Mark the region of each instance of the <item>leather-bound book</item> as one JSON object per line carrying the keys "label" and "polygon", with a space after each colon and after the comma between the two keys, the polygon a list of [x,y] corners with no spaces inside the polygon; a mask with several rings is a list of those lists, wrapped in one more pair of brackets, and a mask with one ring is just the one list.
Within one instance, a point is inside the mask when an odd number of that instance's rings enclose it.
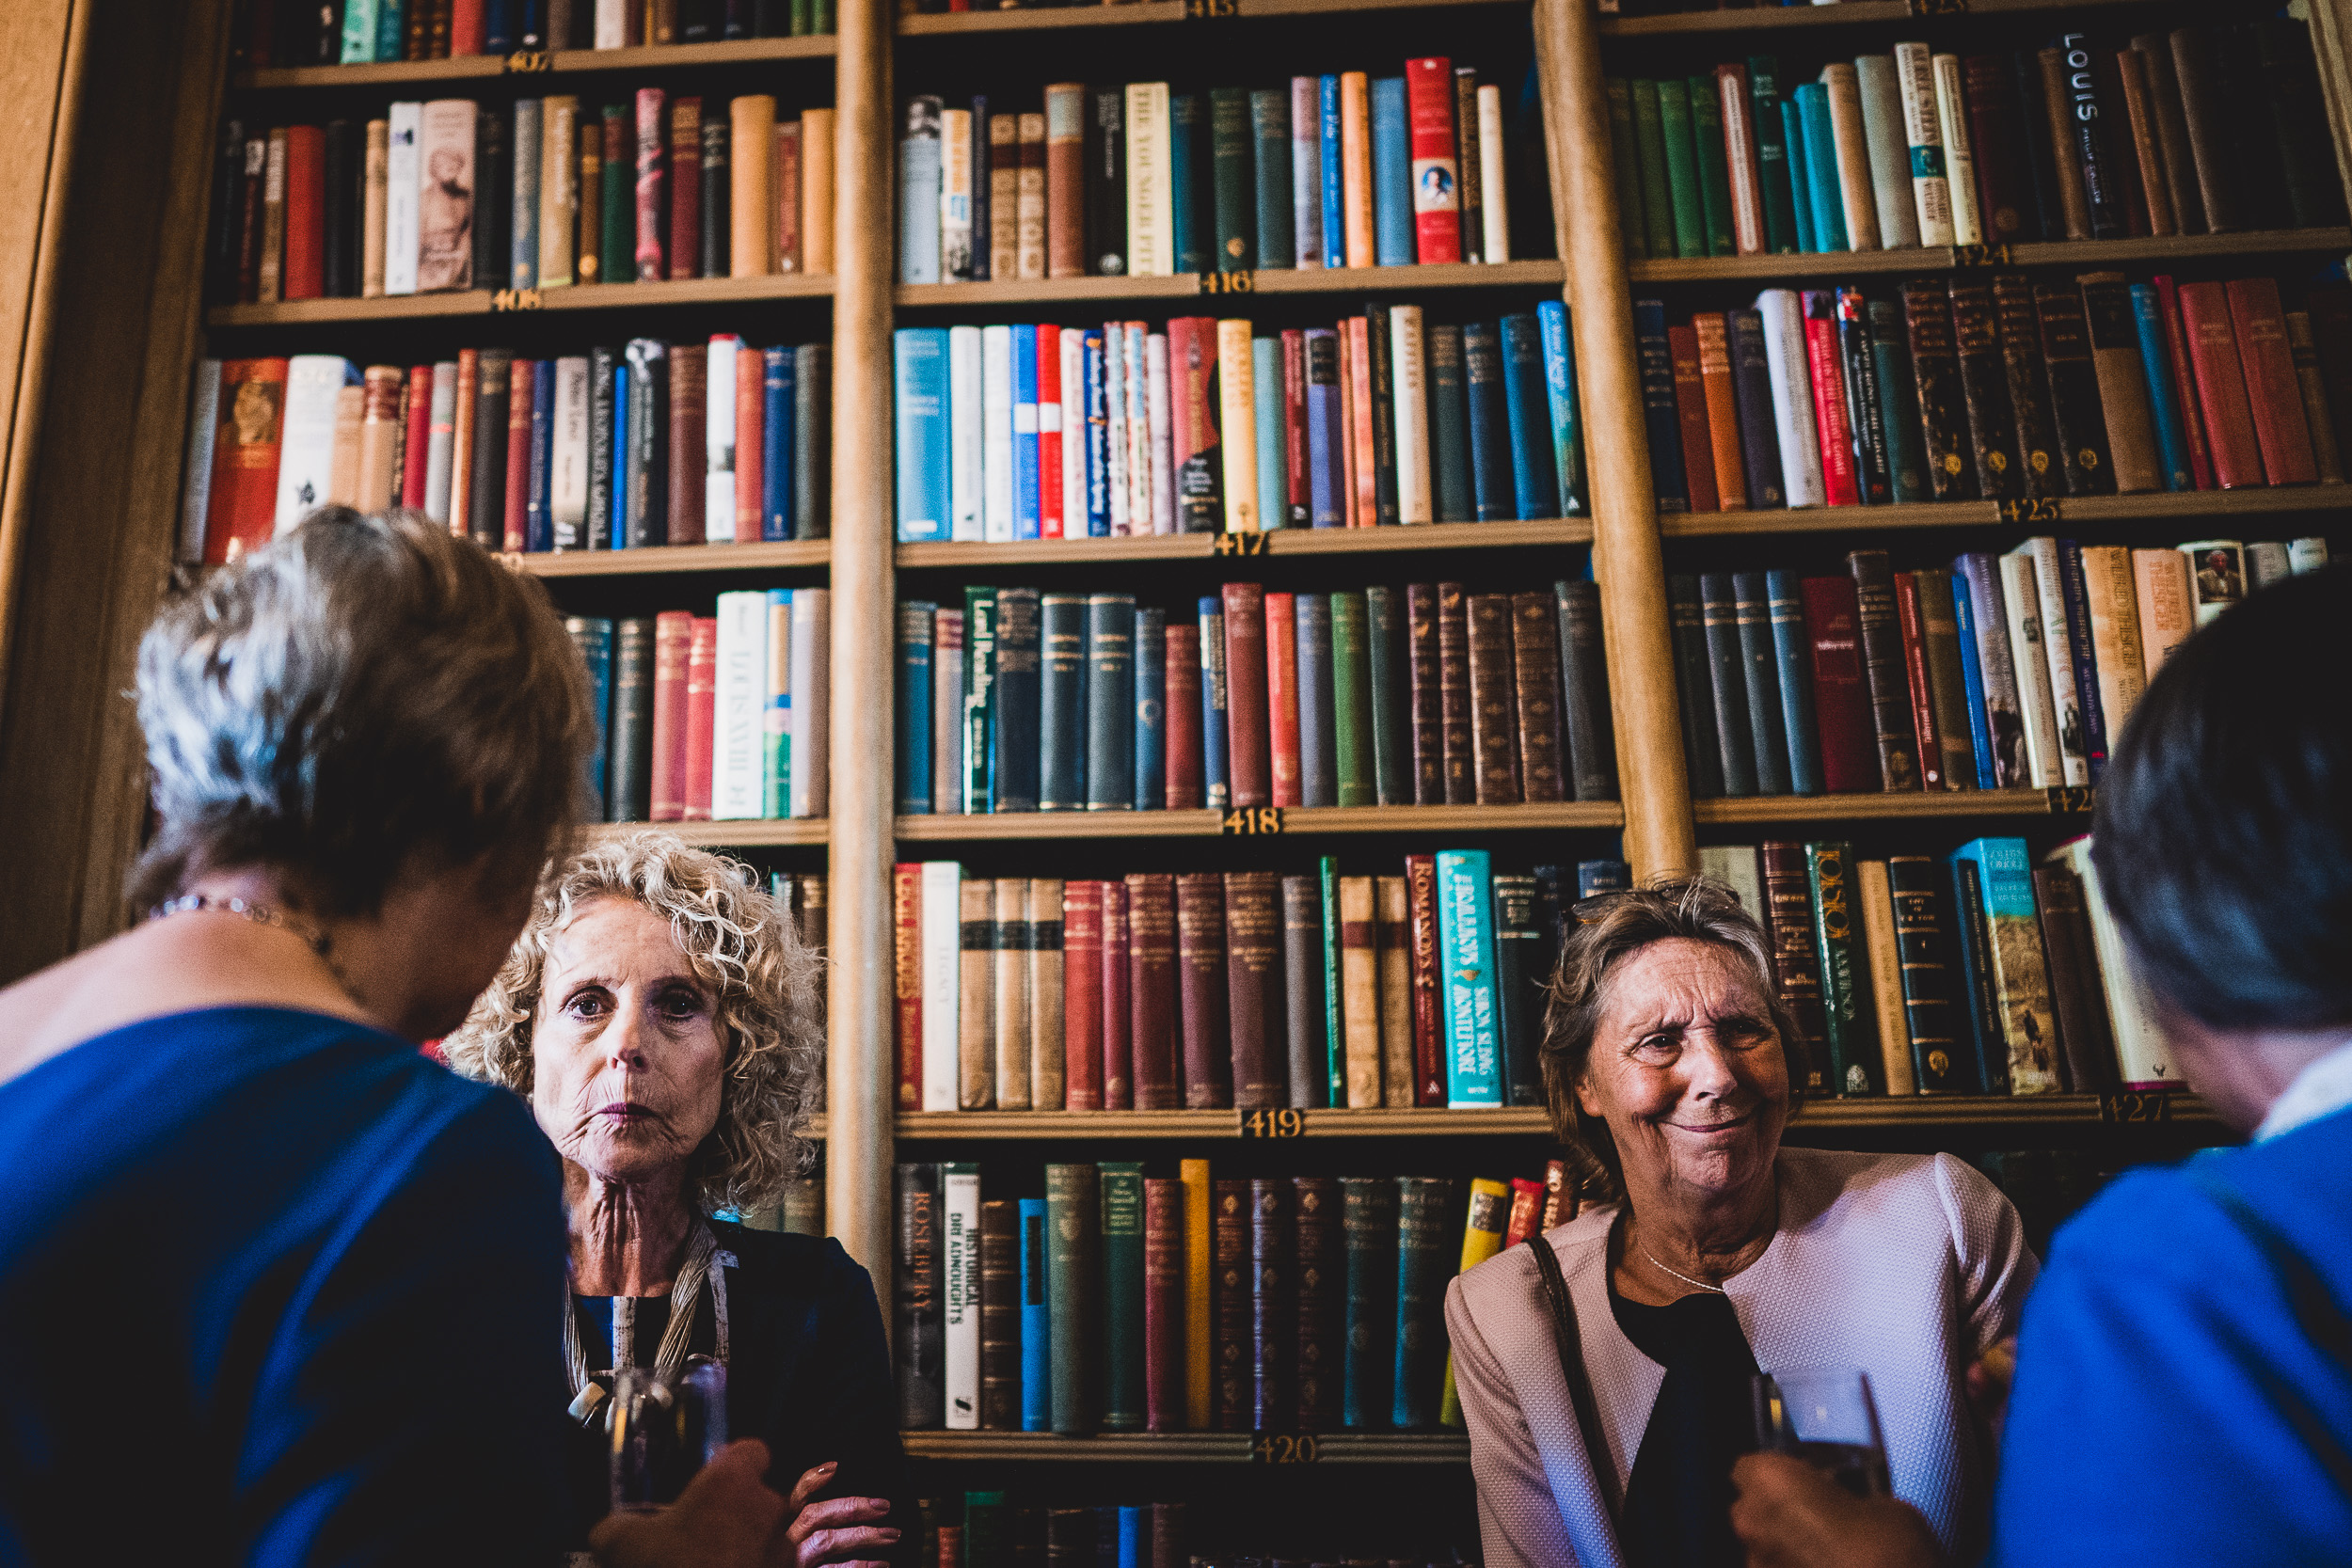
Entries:
{"label": "leather-bound book", "polygon": [[1994,319],[2001,352],[2005,386],[2012,418],[2016,447],[2023,459],[2021,477],[2025,496],[2037,499],[2064,494],[2062,465],[2053,434],[2042,361],[2042,348],[2031,280],[2020,274],[2002,274],[1993,283]]}
{"label": "leather-bound book", "polygon": [[670,347],[669,492],[667,513],[667,540],[673,546],[705,543],[705,486],[697,482],[706,466],[707,373],[707,345],[698,341],[680,341]]}
{"label": "leather-bound book", "polygon": [[1894,792],[1920,789],[1919,745],[1912,721],[1900,628],[1894,600],[1893,575],[1886,552],[1880,550],[1850,551],[1847,562],[1854,582],[1866,676],[1880,768],[1885,791]]}
{"label": "leather-bound book", "polygon": [[2344,467],[2328,399],[2328,387],[2308,311],[2286,312],[2285,320],[2294,366],[2311,439],[2317,476],[2321,483],[2340,483],[2344,482]]}
{"label": "leather-bound book", "polygon": [[608,820],[616,822],[647,821],[651,817],[653,711],[656,630],[653,618],[627,618],[616,621],[612,728],[609,751],[612,769]]}
{"label": "leather-bound book", "polygon": [[1564,796],[1580,800],[1616,800],[1618,793],[1597,584],[1590,580],[1561,580],[1552,584],[1560,661],[1560,703],[1564,746]]}
{"label": "leather-bound book", "polygon": [[1133,1020],[1128,889],[1123,880],[1108,880],[1100,884],[1102,891],[1102,1110],[1134,1109],[1135,1069],[1132,1044]]}
{"label": "leather-bound book", "polygon": [[1406,857],[1406,883],[1413,1072],[1411,1104],[1422,1107],[1441,1107],[1448,1103],[1440,1011],[1439,961],[1435,855],[1414,855]]}
{"label": "leather-bound book", "polygon": [[2166,488],[2130,289],[2122,272],[2102,272],[2078,276],[2082,313],[2104,428],[2109,490],[2123,493],[2152,492]]}
{"label": "leather-bound book", "polygon": [[1687,492],[1688,511],[1709,512],[1724,510],[1716,482],[1713,434],[1709,421],[1706,384],[1702,372],[1701,348],[1697,332],[1692,326],[1667,327],[1666,336],[1675,412]]}
{"label": "leather-bound book", "polygon": [[1140,1163],[1118,1162],[1100,1165],[1100,1215],[1102,1246],[1104,1390],[1102,1419],[1105,1431],[1139,1431],[1147,1422],[1147,1331],[1144,1187]]}
{"label": "leather-bound book", "polygon": [[995,1108],[1012,1110],[1031,1109],[1029,1072],[1031,1050],[1031,1021],[1027,909],[1030,890],[1028,879],[1004,878],[993,882],[993,990]]}
{"label": "leather-bound book", "polygon": [[1051,1337],[1052,1431],[1066,1434],[1089,1434],[1100,1420],[1102,1390],[1099,1328],[1104,1299],[1101,1250],[1100,1176],[1092,1164],[1049,1164],[1045,1168],[1048,1301],[1052,1323],[1060,1325],[1087,1325],[1095,1332],[1054,1332]]}
{"label": "leather-bound book", "polygon": [[1721,511],[1745,510],[1749,507],[1747,476],[1740,436],[1737,388],[1734,381],[1730,343],[1724,313],[1711,311],[1692,318],[1701,394],[1707,423],[1712,479]]}
{"label": "leather-bound book", "polygon": [[1861,301],[1867,358],[1875,372],[1893,500],[1900,504],[1932,499],[1914,375],[1910,367],[1901,308],[1897,300],[1881,297]]}
{"label": "leather-bound book", "polygon": [[2148,99],[2149,110],[2164,172],[2168,198],[2179,233],[2195,234],[2207,231],[2204,207],[2188,135],[2180,84],[2169,38],[2164,32],[2137,35],[2131,40],[2131,51],[2139,56]]}
{"label": "leather-bound book", "polygon": [[[639,88],[634,106],[635,224],[634,276],[638,281],[660,281],[671,276],[665,258],[671,232],[672,203],[670,195],[669,139],[670,119],[666,95],[660,88]],[[498,272],[485,274],[478,261],[475,276],[501,276]]]}
{"label": "leather-bound book", "polygon": [[1804,578],[1801,586],[1805,624],[1810,633],[1814,709],[1820,733],[1823,785],[1831,794],[1880,790],[1883,783],[1876,755],[1868,683],[1866,674],[1855,582],[1850,578]]}
{"label": "leather-bound book", "polygon": [[1184,1349],[1185,1239],[1183,1182],[1173,1178],[1143,1180],[1143,1345],[1146,1428],[1153,1432],[1183,1431],[1185,1423]]}
{"label": "leather-bound book", "polygon": [[[2116,488],[2101,405],[2100,391],[2080,292],[2062,283],[2035,283],[2032,292],[2049,394],[2054,452],[2061,471],[2064,492],[2069,495],[2112,494]],[[2136,344],[2137,333],[2133,327],[2130,340]]]}
{"label": "leather-bound book", "polygon": [[1381,1103],[1381,1050],[1374,878],[1343,877],[1339,879],[1339,950],[1341,1006],[1346,1105],[1350,1108],[1377,1108]]}
{"label": "leather-bound book", "polygon": [[633,104],[607,103],[602,108],[599,125],[601,191],[597,204],[599,226],[593,238],[583,228],[582,244],[593,243],[599,252],[597,281],[622,284],[636,279],[634,184],[636,176]]}
{"label": "leather-bound book", "polygon": [[1948,286],[1955,350],[1978,495],[1989,500],[2014,499],[2026,493],[2017,447],[2018,433],[2008,392],[2008,377],[1991,290],[1986,284],[1953,281]]}
{"label": "leather-bound book", "polygon": [[1963,1093],[1970,1085],[1961,1039],[1963,1024],[1958,1006],[1949,911],[1937,864],[1931,856],[1896,855],[1888,858],[1887,867],[1905,1015],[1912,1045],[1915,1074],[1919,1093]]}
{"label": "leather-bound book", "polygon": [[1296,1345],[1295,1352],[1296,1429],[1303,1433],[1319,1433],[1338,1428],[1344,1371],[1343,1196],[1338,1180],[1324,1175],[1292,1178],[1295,1262]]}
{"label": "leather-bound book", "polygon": [[1792,767],[1786,726],[1767,574],[1760,572],[1732,573],[1734,621],[1740,661],[1740,680],[1744,697],[1744,713],[1756,771],[1757,792],[1766,795],[1786,795],[1794,791]]}
{"label": "leather-bound book", "polygon": [[628,429],[622,461],[628,547],[652,546],[666,538],[667,499],[671,486],[669,414],[670,372],[667,345],[656,340],[633,339],[625,349],[629,372]]}
{"label": "leather-bound book", "polygon": [[1272,804],[1272,768],[1267,690],[1268,656],[1264,592],[1259,584],[1229,582],[1223,585],[1229,764],[1234,807],[1255,807]]}
{"label": "leather-bound book", "polygon": [[1736,586],[1732,573],[1709,573],[1699,578],[1700,605],[1713,710],[1711,750],[1720,760],[1722,794],[1735,797],[1755,796],[1758,787],[1753,739],[1745,693],[1745,660],[1738,639]]}
{"label": "leather-bound book", "polygon": [[[530,548],[530,513],[534,449],[532,419],[540,390],[540,372],[547,362],[517,358],[510,368],[505,472],[506,489],[502,512],[502,547],[511,554]],[[338,439],[340,448],[342,433],[339,420]]]}
{"label": "leather-bound book", "polygon": [[[323,246],[321,289],[325,297],[358,297],[361,293],[361,160],[365,131],[348,119],[329,119],[323,131],[320,204]],[[469,135],[466,152],[470,163],[471,139]]]}
{"label": "leather-bound book", "polygon": [[669,143],[669,205],[666,232],[666,277],[675,280],[701,276],[701,163],[702,136],[701,99],[695,95],[673,99],[668,107]]}
{"label": "leather-bound book", "polygon": [[[707,277],[730,276],[732,239],[731,208],[731,127],[728,119],[714,115],[704,119],[700,125],[699,178],[700,182],[697,277]],[[758,226],[764,234],[768,227],[764,221]]]}
{"label": "leather-bound book", "polygon": [[1744,496],[1751,510],[1780,508],[1788,504],[1772,398],[1771,370],[1760,312],[1752,309],[1728,311],[1724,317],[1729,372],[1737,412],[1737,429],[1744,477]]}
{"label": "leather-bound book", "polygon": [[1168,874],[1136,874],[1126,877],[1127,906],[1130,1034],[1134,1078],[1134,1108],[1141,1110],[1177,1109],[1183,1104],[1183,1091],[1178,1080],[1175,879]]}
{"label": "leather-bound book", "polygon": [[2222,89],[2219,29],[2199,26],[2175,29],[2169,34],[2169,47],[2181,101],[2185,131],[2209,233],[2233,232],[2249,227],[2238,169],[2233,167],[2231,121],[2249,107],[2243,103],[2233,105]]}
{"label": "leather-bound book", "polygon": [[[1092,1508],[1060,1508],[1047,1510],[1044,1568],[1095,1568],[1095,1516]],[[931,1568],[934,1559],[917,1564],[917,1568]]]}
{"label": "leather-bound book", "polygon": [[1497,1032],[1501,1044],[1507,1103],[1518,1106],[1541,1106],[1545,1100],[1537,1054],[1543,1024],[1543,982],[1549,977],[1542,955],[1541,931],[1536,913],[1536,883],[1533,876],[1498,874],[1493,877]]}
{"label": "leather-bound book", "polygon": [[1521,801],[1517,739],[1517,683],[1513,652],[1514,630],[1512,599],[1505,594],[1471,595],[1469,600],[1469,668],[1476,801],[1481,804],[1510,804]]}
{"label": "leather-bound book", "polygon": [[1252,1205],[1250,1181],[1219,1178],[1213,1182],[1212,1341],[1216,1431],[1249,1431],[1255,1407],[1255,1363],[1251,1349],[1253,1335]]}
{"label": "leather-bound book", "polygon": [[[985,1430],[1019,1431],[1021,1424],[1020,1270],[1017,1201],[993,1199],[981,1205],[979,1267],[981,1371],[980,1427]],[[1149,1264],[1149,1235],[1147,1231],[1147,1268]]]}
{"label": "leather-bound book", "polygon": [[1775,982],[1779,995],[1794,1016],[1801,1038],[1806,1092],[1819,1094],[1827,1088],[1826,1028],[1820,957],[1816,946],[1807,860],[1804,845],[1787,841],[1766,841],[1760,850],[1765,903],[1765,925],[1774,956]]}
{"label": "leather-bound book", "polygon": [[2032,878],[2053,1006],[2071,1088],[2075,1093],[2104,1093],[2118,1087],[2118,1058],[2106,1007],[2084,890],[2080,879],[2064,864],[2035,867]]}
{"label": "leather-bound book", "polygon": [[1677,573],[1667,578],[1666,589],[1685,756],[1693,796],[1717,797],[1724,793],[1721,752],[1714,730],[1711,664],[1708,648],[1699,578]]}
{"label": "leather-bound book", "polygon": [[[1229,872],[1222,875],[1223,995],[1207,999],[1205,1005],[1225,1009],[1231,1040],[1229,1103],[1244,1111],[1287,1106],[1287,1010],[1279,879],[1272,871]],[[1184,954],[1186,1078],[1187,1104],[1213,1103],[1197,1098],[1204,1086],[1222,1088],[1227,1066],[1197,1063],[1191,1008],[1197,982],[1192,953]],[[1178,879],[1180,938],[1183,933],[1186,877]]]}
{"label": "leather-bound book", "polygon": [[2145,207],[2148,233],[2167,237],[2181,231],[2171,186],[2166,168],[2147,56],[2135,49],[2126,49],[2111,56],[2124,111],[2121,142],[2128,142],[2127,155],[2137,178],[2135,188]]}
{"label": "leather-bound book", "polygon": [[1350,1430],[1384,1430],[1392,1425],[1398,1257],[1398,1186],[1388,1178],[1343,1178],[1340,1180],[1343,1255],[1341,1300],[1343,1358],[1340,1409],[1341,1424]]}
{"label": "leather-bound book", "polygon": [[326,203],[326,134],[320,126],[296,125],[284,128],[283,234],[279,298],[290,301],[319,298],[325,293]]}
{"label": "leather-bound book", "polygon": [[1088,602],[1084,594],[1048,593],[1041,600],[1040,781],[1038,809],[1050,812],[1085,810],[1084,773],[1088,730],[1086,701]]}
{"label": "leather-bound book", "polygon": [[1977,485],[1948,293],[1943,283],[1912,280],[1900,286],[1902,310],[1925,451],[1925,470],[1931,498],[1938,500],[1976,499]]}
{"label": "leather-bound book", "polygon": [[[1269,1051],[1264,1068],[1284,1079],[1271,1105],[1318,1109],[1327,1103],[1326,1017],[1324,1005],[1322,905],[1319,879],[1311,876],[1288,876],[1280,878],[1284,1054],[1278,1059]],[[1237,1059],[1237,1077],[1245,1069]]]}
{"label": "leather-bound book", "polygon": [[1931,793],[1959,786],[1944,770],[1942,736],[1931,687],[1917,585],[1912,573],[1894,573],[1891,580],[1902,657],[1902,673],[1907,693],[1922,787]]}
{"label": "leather-bound book", "polygon": [[1203,716],[1201,705],[1196,700],[1201,678],[1200,634],[1197,625],[1170,624],[1166,630],[1165,689],[1167,694],[1165,778],[1164,782],[1166,809],[1172,811],[1199,810],[1204,804],[1202,735]]}
{"label": "leather-bound book", "polygon": [[1556,801],[1566,798],[1562,773],[1561,657],[1551,594],[1538,590],[1517,593],[1510,596],[1516,701],[1516,737],[1521,775],[1521,796],[1527,801]]}
{"label": "leather-bound book", "polygon": [[894,1352],[899,1426],[912,1430],[936,1429],[945,1423],[944,1348],[945,1329],[940,1275],[941,1263],[939,1169],[934,1164],[899,1164],[895,1171]]}
{"label": "leather-bound book", "polygon": [[652,741],[652,821],[684,820],[688,784],[686,773],[688,683],[694,618],[689,611],[664,611],[656,617]]}
{"label": "leather-bound book", "polygon": [[2263,459],[2226,287],[2217,281],[2180,284],[2177,293],[2202,424],[2207,436],[2217,481],[2224,490],[2264,483]]}
{"label": "leather-bound book", "polygon": [[[1436,585],[1416,582],[1406,589],[1410,763],[1412,771],[1411,804],[1428,805],[1447,803],[1442,738],[1441,661],[1438,641],[1438,594]],[[2352,312],[2346,312],[2347,341],[2352,341]]]}
{"label": "leather-bound book", "polygon": [[1337,804],[1337,747],[1331,595],[1302,593],[1292,596],[1295,686],[1291,700],[1296,706],[1297,768],[1295,799],[1285,802],[1282,797],[1283,766],[1279,752],[1286,726],[1279,716],[1276,727],[1278,755],[1276,762],[1277,804],[1328,806]]}
{"label": "leather-bound book", "polygon": [[[1128,270],[1126,215],[1127,208],[1126,171],[1128,133],[1125,124],[1125,91],[1121,86],[1091,86],[1087,89],[1088,112],[1085,126],[1084,209],[1088,237],[1088,272],[1102,276],[1124,276]],[[1242,94],[1243,170],[1247,200],[1248,146],[1246,90]]]}
{"label": "leather-bound book", "polygon": [[1150,1505],[1150,1557],[1143,1568],[1184,1568],[1189,1560],[1185,1550],[1186,1538],[1185,1520],[1187,1505],[1182,1502],[1155,1502]]}
{"label": "leather-bound book", "polygon": [[1261,1432],[1294,1431],[1297,1413],[1297,1254],[1292,1182],[1285,1178],[1256,1178],[1249,1180],[1250,1320],[1252,1341],[1252,1428]]}
{"label": "leather-bound book", "polygon": [[1408,634],[1409,591],[1375,584],[1365,589],[1367,673],[1375,802],[1384,806],[1416,802],[1413,710],[1408,690],[1410,662]]}
{"label": "leather-bound book", "polygon": [[1232,1040],[1229,1011],[1224,879],[1216,872],[1178,874],[1174,877],[1177,988],[1181,1015],[1184,1103],[1187,1109],[1229,1108],[1234,1103],[1232,1078]]}
{"label": "leather-bound book", "polygon": [[984,1110],[994,1106],[995,1023],[994,989],[996,927],[993,880],[967,879],[961,883],[959,968],[959,1109]]}
{"label": "leather-bound book", "polygon": [[1442,1379],[1446,1365],[1443,1298],[1454,1269],[1451,1255],[1459,1242],[1448,1234],[1454,1224],[1454,1180],[1440,1177],[1397,1177],[1398,1198],[1396,1321],[1391,1421],[1400,1430],[1433,1428],[1438,1422]]}
{"label": "leather-bound book", "polygon": [[1062,912],[1063,1022],[1065,1068],[1064,1104],[1071,1112],[1104,1110],[1104,882],[1072,879],[1063,884]]}
{"label": "leather-bound book", "polygon": [[1391,310],[1384,305],[1375,302],[1368,304],[1365,318],[1372,416],[1371,445],[1374,511],[1372,521],[1380,526],[1397,526],[1403,522],[1399,493],[1396,386]]}
{"label": "leather-bound book", "polygon": [[2122,236],[2120,226],[2102,234],[2094,231],[2095,215],[2087,184],[2085,161],[2073,103],[2073,79],[2078,75],[2087,87],[2090,73],[2070,71],[2066,49],[2054,46],[2040,50],[2035,56],[2040,75],[2040,109],[2051,162],[2045,166],[2054,175],[2058,212],[2062,222],[2062,237],[2074,240]]}
{"label": "leather-bound book", "polygon": [[2018,101],[2011,63],[2006,55],[1974,55],[1963,60],[1970,135],[1977,182],[1977,195],[1988,243],[2002,243],[2040,237],[2021,122],[2023,109]]}
{"label": "leather-bound book", "polygon": [[2253,277],[2229,281],[2225,291],[2265,479],[2272,485],[2311,483],[2318,477],[2276,278]]}
{"label": "leather-bound book", "polygon": [[1946,789],[1974,788],[1978,780],[1972,722],[1960,641],[1962,635],[1953,604],[1953,573],[1941,569],[1925,569],[1909,575],[1914,579],[1918,606],[1919,639],[1922,645]]}
{"label": "leather-bound book", "polygon": [[1375,879],[1376,963],[1378,975],[1382,1102],[1392,1109],[1413,1104],[1414,1068],[1412,1030],[1413,999],[1411,971],[1409,899],[1406,877],[1385,876]]}
{"label": "leather-bound book", "polygon": [[1088,669],[1085,684],[1087,714],[1087,799],[1089,811],[1133,810],[1136,714],[1135,602],[1133,594],[1090,594],[1088,613]]}
{"label": "leather-bound book", "polygon": [[492,551],[503,548],[510,389],[514,360],[511,349],[482,349],[477,365],[471,460],[469,468],[471,492],[467,510],[469,532],[476,543]]}
{"label": "leather-bound book", "polygon": [[[1369,612],[1365,594],[1343,591],[1327,595],[1329,643],[1328,669],[1333,769],[1332,803],[1352,808],[1378,804],[1369,660]],[[1311,680],[1302,689],[1310,695],[1320,689]],[[1301,645],[1312,652],[1311,639]]]}
{"label": "leather-bound book", "polygon": [[1305,804],[1301,788],[1301,758],[1297,600],[1303,596],[1283,592],[1264,594],[1266,704],[1271,803],[1279,808]]}
{"label": "leather-bound book", "polygon": [[1437,641],[1443,804],[1470,804],[1480,800],[1474,745],[1474,696],[1471,673],[1471,632],[1468,599],[1460,583],[1437,584]]}
{"label": "leather-bound book", "polygon": [[[994,812],[1027,812],[1039,809],[1041,790],[1041,620],[1040,592],[1032,587],[1000,588],[996,600],[990,771]],[[1097,654],[1106,651],[1098,641]]]}

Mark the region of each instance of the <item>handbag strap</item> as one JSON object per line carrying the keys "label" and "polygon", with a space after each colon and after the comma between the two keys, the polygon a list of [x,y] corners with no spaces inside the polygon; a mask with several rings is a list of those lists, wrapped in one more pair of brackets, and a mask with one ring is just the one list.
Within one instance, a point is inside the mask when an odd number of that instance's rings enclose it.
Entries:
{"label": "handbag strap", "polygon": [[1614,1462],[1602,1429],[1597,1403],[1587,1375],[1568,1289],[1556,1255],[1545,1237],[1532,1237],[1530,1245],[1547,1300],[1555,1347],[1591,1471],[1612,1520],[1617,1518],[1622,1507]]}

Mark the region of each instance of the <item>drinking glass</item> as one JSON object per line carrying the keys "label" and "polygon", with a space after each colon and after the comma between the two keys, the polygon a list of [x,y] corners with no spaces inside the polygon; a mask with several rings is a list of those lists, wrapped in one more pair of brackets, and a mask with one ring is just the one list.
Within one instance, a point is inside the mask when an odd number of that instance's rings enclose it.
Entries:
{"label": "drinking glass", "polygon": [[1849,1370],[1800,1370],[1757,1375],[1753,1381],[1757,1440],[1763,1449],[1786,1452],[1813,1465],[1857,1497],[1889,1496],[1891,1491],[1882,1433],[1866,1373]]}
{"label": "drinking glass", "polygon": [[652,1513],[674,1501],[691,1478],[727,1444],[725,1368],[709,1357],[691,1357],[674,1382],[661,1379],[651,1368],[632,1367],[617,1372],[609,1406],[611,1509],[615,1513]]}

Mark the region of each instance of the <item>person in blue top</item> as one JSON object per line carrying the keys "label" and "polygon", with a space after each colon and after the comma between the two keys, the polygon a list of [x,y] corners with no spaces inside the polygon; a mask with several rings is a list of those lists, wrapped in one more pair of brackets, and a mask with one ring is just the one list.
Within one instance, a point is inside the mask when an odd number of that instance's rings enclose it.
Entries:
{"label": "person in blue top", "polygon": [[[2093,854],[2096,876],[2185,1078],[2249,1145],[2122,1176],[2059,1233],[2023,1318],[1997,1484],[1991,1562],[2008,1568],[2044,1564],[2304,1564],[2352,1559],[2352,699],[2340,677],[2352,610],[2352,568],[2339,565],[2265,589],[2191,637],[2149,684],[2099,784]],[[1770,1453],[1741,1461],[1734,1519],[1756,1568],[1923,1568],[1939,1560],[1921,1521],[1900,1502],[1852,1499],[1798,1461]]]}
{"label": "person in blue top", "polygon": [[[547,859],[568,843],[592,729],[584,670],[542,589],[419,515],[333,508],[228,567],[164,608],[141,642],[136,685],[157,827],[133,876],[136,927],[0,991],[0,1339],[9,1357],[0,1418],[0,1563],[507,1564],[559,1561],[564,1530],[563,1357],[545,1324],[565,1288],[565,1223],[556,1161],[519,1101],[428,1061],[417,1043],[456,1027],[509,951]],[[608,1522],[594,1545],[609,1566],[795,1564],[816,1516],[764,1485],[765,1446],[750,1441],[722,1452],[666,1513]]]}

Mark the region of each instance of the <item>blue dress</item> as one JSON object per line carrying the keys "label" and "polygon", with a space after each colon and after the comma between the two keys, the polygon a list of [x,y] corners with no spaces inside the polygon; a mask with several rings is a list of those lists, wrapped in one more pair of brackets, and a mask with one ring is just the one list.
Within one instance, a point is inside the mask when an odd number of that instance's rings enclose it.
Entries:
{"label": "blue dress", "polygon": [[556,1157],[516,1096],[455,1077],[395,1037],[314,1012],[227,1006],[148,1020],[92,1037],[0,1087],[0,1562],[507,1563],[552,1560],[564,1531],[562,1347],[546,1323],[565,1291],[566,1246]]}

